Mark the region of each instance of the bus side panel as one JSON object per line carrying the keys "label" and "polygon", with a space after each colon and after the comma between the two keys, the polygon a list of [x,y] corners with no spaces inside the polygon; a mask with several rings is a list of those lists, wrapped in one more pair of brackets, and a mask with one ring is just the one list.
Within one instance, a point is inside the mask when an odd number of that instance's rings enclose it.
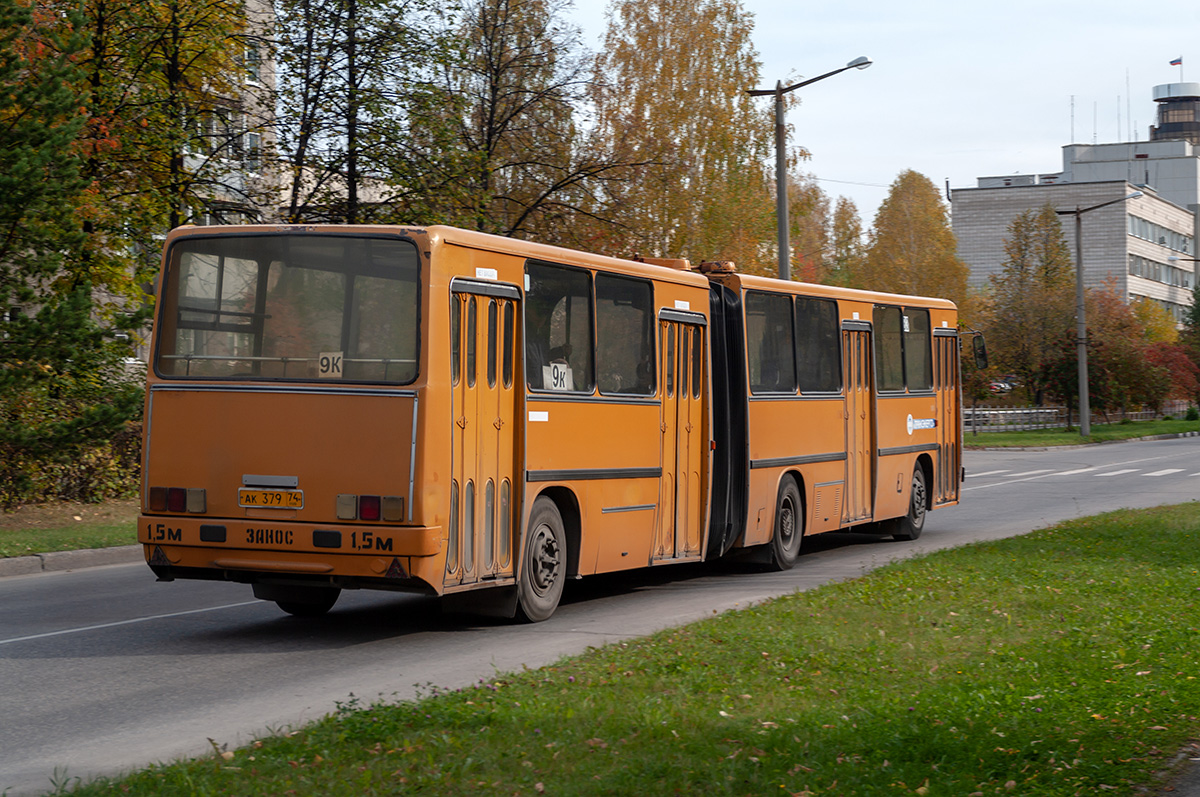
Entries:
{"label": "bus side panel", "polygon": [[[905,515],[908,510],[908,500],[912,476],[918,458],[922,453],[935,459],[938,446],[938,410],[936,396],[931,393],[890,397],[884,395],[879,397],[877,403],[877,441],[878,449],[876,502],[875,519],[880,520]],[[927,490],[931,490],[939,474],[935,472]]]}
{"label": "bus side panel", "polygon": [[527,470],[529,502],[549,484],[561,484],[573,492],[579,502],[582,526],[579,557],[580,575],[647,565],[657,513],[641,507],[657,506],[660,460],[659,407],[657,403],[617,404],[584,399],[572,401],[548,400],[534,393],[527,396]]}

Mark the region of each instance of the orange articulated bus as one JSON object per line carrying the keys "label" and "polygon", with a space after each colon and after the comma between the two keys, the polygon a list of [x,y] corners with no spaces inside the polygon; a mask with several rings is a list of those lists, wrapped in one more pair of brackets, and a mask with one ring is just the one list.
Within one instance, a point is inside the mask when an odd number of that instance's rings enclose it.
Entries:
{"label": "orange articulated bus", "polygon": [[724,262],[691,269],[685,261],[629,261],[445,227],[245,226],[182,228],[166,241],[148,378],[140,541],[159,579],[193,578],[238,581],[293,615],[316,615],[331,608],[342,589],[372,588],[437,594],[491,613],[543,621],[555,611],[567,578],[745,553],[781,569],[793,566],[805,535],[850,527],[912,540],[920,533],[926,510],[956,502],[962,473],[957,321],[951,302],[746,277]]}

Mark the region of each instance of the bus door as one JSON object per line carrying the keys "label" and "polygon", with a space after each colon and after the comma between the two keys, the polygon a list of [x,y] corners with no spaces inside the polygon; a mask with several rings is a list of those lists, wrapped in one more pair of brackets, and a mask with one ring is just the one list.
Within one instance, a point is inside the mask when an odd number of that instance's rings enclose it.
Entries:
{"label": "bus door", "polygon": [[934,504],[952,502],[958,500],[961,468],[960,456],[961,448],[961,426],[959,337],[951,330],[934,329],[934,386],[937,398],[938,457]]}
{"label": "bus door", "polygon": [[874,482],[874,467],[872,434],[874,409],[872,389],[871,344],[871,328],[869,324],[858,322],[844,322],[842,326],[843,367],[845,375],[846,482],[842,521],[847,523],[870,518],[873,512]]}
{"label": "bus door", "polygon": [[447,585],[467,584],[513,575],[511,530],[515,527],[513,498],[515,465],[515,328],[520,293],[514,286],[454,280],[451,297],[451,360],[453,461],[445,581]]}
{"label": "bus door", "polygon": [[662,310],[659,315],[659,342],[660,352],[659,393],[661,397],[661,451],[662,473],[660,482],[659,519],[652,558],[660,560],[699,556],[703,521],[704,499],[702,484],[702,464],[704,456],[704,394],[706,354],[704,350],[703,317],[678,311]]}

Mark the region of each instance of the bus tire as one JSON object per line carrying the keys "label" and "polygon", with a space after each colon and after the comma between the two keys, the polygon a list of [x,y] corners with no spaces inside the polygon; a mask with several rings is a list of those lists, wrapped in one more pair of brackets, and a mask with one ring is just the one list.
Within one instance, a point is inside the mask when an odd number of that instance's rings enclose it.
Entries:
{"label": "bus tire", "polygon": [[279,599],[275,601],[278,607],[283,611],[292,616],[306,618],[324,615],[333,607],[340,595],[340,588],[332,587],[310,587],[308,588],[297,588],[296,596],[289,599]]}
{"label": "bus tire", "polygon": [[526,622],[538,622],[548,619],[558,606],[565,584],[567,555],[564,525],[556,504],[550,498],[540,497],[534,501],[522,554],[522,565],[518,585],[518,611],[520,618]]}
{"label": "bus tire", "polygon": [[914,469],[911,486],[908,514],[896,520],[892,536],[894,540],[905,541],[916,540],[922,533],[927,507],[927,495],[924,472],[919,463]]}
{"label": "bus tire", "polygon": [[784,571],[792,568],[796,561],[801,547],[804,531],[804,516],[802,499],[795,481],[791,476],[785,476],[780,486],[775,515],[774,529],[770,546],[770,565],[773,570]]}

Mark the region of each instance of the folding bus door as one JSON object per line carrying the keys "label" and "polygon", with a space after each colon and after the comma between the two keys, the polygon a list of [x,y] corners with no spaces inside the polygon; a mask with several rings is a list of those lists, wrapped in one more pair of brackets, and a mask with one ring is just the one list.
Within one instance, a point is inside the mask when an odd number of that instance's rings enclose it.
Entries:
{"label": "folding bus door", "polygon": [[657,560],[699,556],[705,504],[703,478],[704,414],[708,411],[703,403],[705,376],[703,371],[707,358],[704,349],[704,328],[696,321],[704,321],[702,315],[693,320],[689,314],[661,311],[659,321],[660,344],[661,448],[662,474],[660,484],[659,521],[652,557]]}
{"label": "folding bus door", "polygon": [[451,298],[451,357],[453,406],[451,508],[448,536],[445,583],[449,585],[466,584],[511,576],[512,570],[512,531],[514,527],[515,419],[515,331],[519,294],[514,286],[467,283],[456,279]]}
{"label": "folding bus door", "polygon": [[946,335],[939,329],[934,330],[934,383],[937,399],[938,458],[934,500],[935,504],[951,502],[958,500],[960,483],[961,421],[959,344],[959,339],[952,329]]}
{"label": "folding bus door", "polygon": [[871,376],[871,329],[868,324],[844,322],[842,332],[843,366],[845,381],[846,486],[842,522],[849,523],[871,518],[873,510],[875,464],[873,456],[873,415],[874,409]]}

